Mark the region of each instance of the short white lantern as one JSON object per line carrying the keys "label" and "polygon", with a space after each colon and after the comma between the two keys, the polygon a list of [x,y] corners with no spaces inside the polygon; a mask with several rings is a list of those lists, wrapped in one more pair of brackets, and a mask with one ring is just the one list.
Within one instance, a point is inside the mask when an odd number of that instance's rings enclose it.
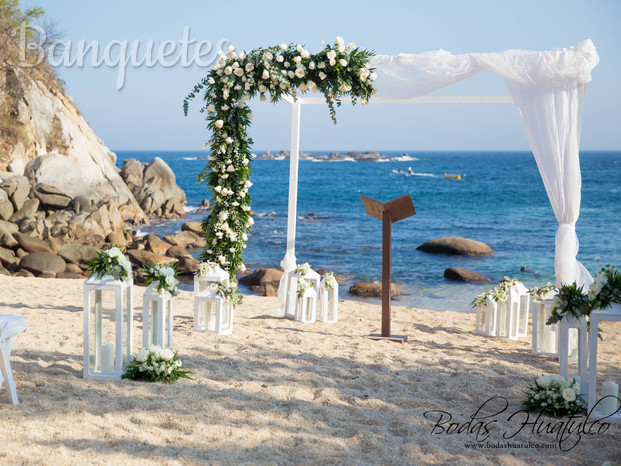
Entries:
{"label": "short white lantern", "polygon": [[[578,374],[580,378],[582,391],[583,396],[587,394],[585,383],[587,379],[588,338],[587,329],[587,320],[583,315],[578,319],[570,315],[565,315],[559,322],[559,351],[560,375],[568,379],[570,359],[577,357],[578,367]],[[574,345],[571,341],[577,338],[577,350],[575,356],[571,350]],[[577,337],[573,336],[577,333]]]}
{"label": "short white lantern", "polygon": [[491,297],[487,296],[484,305],[476,307],[476,314],[475,333],[486,336],[495,336],[496,332],[496,323],[497,319],[498,305]]}
{"label": "short white lantern", "polygon": [[217,266],[214,265],[210,267],[206,267],[198,274],[194,278],[194,330],[200,332],[211,332],[219,334],[231,334],[233,330],[234,311],[234,307],[229,304],[227,300],[218,293],[218,284],[222,282],[225,286],[229,286],[229,273]]}
{"label": "short white lantern", "polygon": [[[495,336],[516,339],[521,336],[526,336],[528,325],[528,291],[520,282],[510,287],[507,298],[503,301],[497,303],[497,307]],[[523,332],[519,331],[521,327]]]}
{"label": "short white lantern", "polygon": [[168,296],[161,296],[154,287],[158,285],[158,281],[150,284],[145,291],[143,298],[143,347],[147,347],[151,345],[173,348],[173,328],[174,302],[172,297]]}
{"label": "short white lantern", "polygon": [[305,287],[303,291],[297,292],[297,300],[295,320],[304,323],[311,323],[315,322],[317,315],[317,292],[314,286],[308,285],[310,286]]}
{"label": "short white lantern", "polygon": [[599,388],[600,399],[597,398],[598,391],[597,376],[597,366],[598,338],[598,332],[600,321],[621,321],[621,304],[612,303],[611,308],[594,310],[590,314],[589,356],[588,403],[588,412],[590,417],[595,418],[605,418],[605,422],[612,423],[621,423],[621,411],[618,400],[619,396],[619,380],[603,382]]}
{"label": "short white lantern", "polygon": [[84,359],[83,378],[106,380],[120,380],[125,367],[132,357],[133,343],[133,280],[122,281],[108,275],[98,278],[94,274],[84,282]]}
{"label": "short white lantern", "polygon": [[210,332],[220,334],[232,334],[233,330],[234,311],[234,307],[230,305],[226,299],[219,295],[217,288],[212,287],[200,293],[195,294],[194,309],[194,330],[200,332]]}
{"label": "short white lantern", "polygon": [[336,323],[338,320],[338,305],[339,295],[338,284],[335,278],[331,275],[327,275],[322,278],[320,286],[320,290],[319,313],[318,320],[322,322],[331,323]]}
{"label": "short white lantern", "polygon": [[[307,273],[296,272],[297,269],[288,272],[287,281],[287,289],[285,312],[285,317],[290,318],[296,318],[297,312],[296,308],[298,301],[298,280],[303,279],[312,284],[316,294],[319,292],[321,278],[319,274],[310,268]],[[315,300],[315,316],[317,313],[317,303]],[[318,298],[321,296],[315,296]]]}

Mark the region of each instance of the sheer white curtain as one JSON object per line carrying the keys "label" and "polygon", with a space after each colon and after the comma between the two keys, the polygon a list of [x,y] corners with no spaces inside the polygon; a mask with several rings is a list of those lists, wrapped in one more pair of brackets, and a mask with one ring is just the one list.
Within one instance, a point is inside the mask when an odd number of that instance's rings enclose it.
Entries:
{"label": "sheer white curtain", "polygon": [[592,281],[590,274],[576,259],[579,245],[574,226],[579,216],[581,181],[579,158],[579,147],[584,85],[591,80],[591,72],[600,59],[591,40],[585,40],[573,47],[541,52],[518,50],[509,50],[497,53],[479,53],[455,55],[442,50],[413,55],[377,56],[370,63],[377,68],[377,96],[388,98],[409,98],[419,96],[462,80],[483,70],[495,72],[505,77],[519,114],[559,225],[556,237],[555,271],[558,284],[577,282],[588,286]]}

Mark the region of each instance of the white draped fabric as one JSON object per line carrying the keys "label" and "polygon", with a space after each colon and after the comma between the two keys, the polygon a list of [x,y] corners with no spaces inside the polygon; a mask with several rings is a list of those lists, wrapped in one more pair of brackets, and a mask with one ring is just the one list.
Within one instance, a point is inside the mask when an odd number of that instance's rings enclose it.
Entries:
{"label": "white draped fabric", "polygon": [[498,73],[504,77],[519,114],[559,225],[556,237],[555,270],[558,284],[577,282],[582,285],[589,285],[593,280],[582,264],[576,260],[578,241],[575,231],[575,224],[579,216],[581,181],[579,162],[579,145],[584,87],[591,79],[590,73],[600,60],[591,40],[586,40],[573,47],[543,52],[512,50],[496,53],[478,53],[455,55],[443,50],[419,54],[377,55],[371,62],[378,75],[376,82],[377,92],[375,96],[394,99],[405,99],[420,96],[470,77],[482,70]]}

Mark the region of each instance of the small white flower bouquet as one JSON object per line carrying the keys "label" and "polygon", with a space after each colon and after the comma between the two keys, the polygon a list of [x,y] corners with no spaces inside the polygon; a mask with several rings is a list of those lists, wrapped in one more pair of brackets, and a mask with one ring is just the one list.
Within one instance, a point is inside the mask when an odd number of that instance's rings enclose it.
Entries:
{"label": "small white flower bouquet", "polygon": [[125,281],[133,279],[131,263],[124,254],[125,250],[113,245],[107,249],[98,253],[98,256],[87,261],[88,269],[90,272],[100,278],[106,275],[110,275],[117,280]]}
{"label": "small white flower bouquet", "polygon": [[179,293],[179,289],[178,285],[179,283],[176,277],[179,272],[174,264],[171,266],[155,266],[142,268],[144,275],[145,284],[156,283],[155,289],[159,295],[165,298],[176,297]]}
{"label": "small white flower bouquet", "polygon": [[158,382],[171,383],[180,378],[192,379],[188,375],[190,372],[184,370],[182,362],[174,352],[169,348],[163,348],[151,345],[149,347],[141,349],[132,360],[127,365],[123,377],[124,378],[154,382]]}
{"label": "small white flower bouquet", "polygon": [[528,388],[526,392],[527,399],[523,402],[528,411],[542,411],[557,417],[561,417],[566,415],[579,413],[585,410],[586,403],[579,393],[580,387],[576,380],[572,378],[568,381],[564,377],[557,375],[543,376],[536,379]]}

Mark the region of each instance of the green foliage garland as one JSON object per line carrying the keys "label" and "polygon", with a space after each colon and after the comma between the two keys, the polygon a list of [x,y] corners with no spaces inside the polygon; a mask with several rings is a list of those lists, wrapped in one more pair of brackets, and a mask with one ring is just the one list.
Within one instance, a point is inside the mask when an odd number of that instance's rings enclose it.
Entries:
{"label": "green foliage garland", "polygon": [[374,92],[372,82],[376,76],[368,61],[375,52],[357,48],[354,44],[345,45],[343,38],[337,37],[334,45],[325,45],[321,51],[312,55],[301,45],[286,44],[239,53],[231,46],[213,70],[194,87],[183,102],[184,112],[187,116],[189,102],[202,92],[205,105],[200,111],[207,111],[208,128],[213,137],[205,144],[211,151],[208,164],[197,178],[198,183],[204,181],[212,191],[211,212],[202,225],[209,246],[200,257],[201,261],[215,262],[230,273],[233,278],[238,268],[243,270],[242,253],[254,222],[250,215],[250,166],[252,141],[246,134],[253,115],[245,101],[257,95],[274,103],[286,95],[297,98],[299,92],[319,92],[323,94],[329,107],[332,119],[336,124],[335,107],[340,105],[340,97],[350,95],[354,104],[359,99],[364,105]]}

